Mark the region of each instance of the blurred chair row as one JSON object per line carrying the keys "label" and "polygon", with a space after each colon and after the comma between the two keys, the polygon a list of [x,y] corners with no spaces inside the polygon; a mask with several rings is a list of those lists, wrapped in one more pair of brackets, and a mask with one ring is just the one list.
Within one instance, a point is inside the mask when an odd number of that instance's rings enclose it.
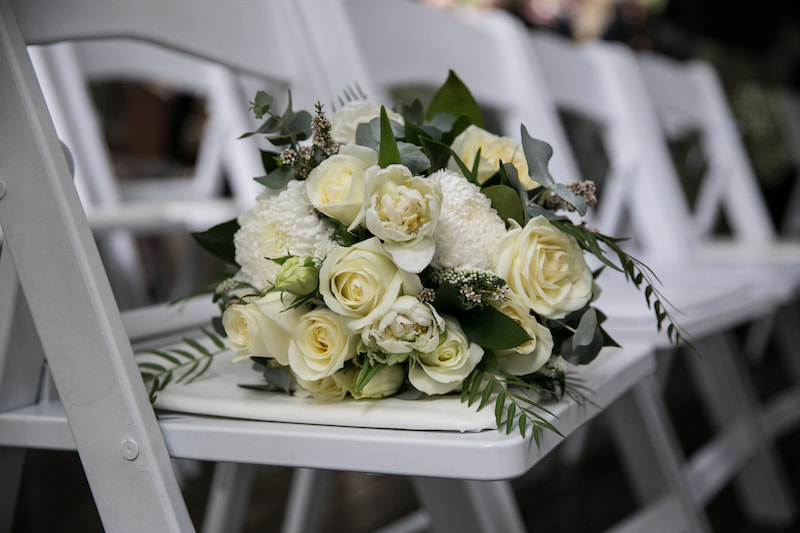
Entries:
{"label": "blurred chair row", "polygon": [[[661,58],[635,56],[624,48],[603,44],[578,46],[551,36],[532,34],[503,13],[488,12],[471,20],[400,1],[262,2],[262,17],[253,17],[247,2],[218,8],[193,6],[191,20],[179,20],[180,6],[150,19],[144,7],[105,12],[102,2],[84,12],[65,1],[62,17],[46,17],[37,2],[3,4],[3,47],[8,75],[4,94],[19,93],[19,100],[35,99],[36,85],[26,70],[20,44],[112,35],[143,38],[223,62],[225,68],[124,42],[63,45],[33,52],[53,122],[75,158],[77,184],[89,218],[99,230],[115,229],[106,260],[109,272],[136,278],[131,232],[169,227],[194,229],[226,218],[256,198],[251,178],[258,174],[258,151],[247,142],[231,140],[249,127],[236,69],[263,78],[274,87],[291,87],[298,107],[310,107],[314,100],[330,101],[356,80],[377,102],[403,86],[437,86],[451,67],[463,78],[479,101],[498,114],[501,133],[518,138],[520,122],[556,148],[551,170],[558,181],[580,180],[576,159],[559,120],[559,108],[579,113],[600,123],[610,164],[593,224],[609,234],[632,234],[636,253],[643,253],[665,282],[665,293],[685,314],[678,319],[704,356],[687,355],[693,378],[718,431],[711,443],[688,461],[682,459],[654,379],[649,376],[647,350],[619,357],[635,380],[596,380],[598,396],[619,400],[608,412],[636,492],[644,504],[641,511],[619,526],[619,531],[708,531],[702,508],[733,477],[749,518],[773,525],[788,524],[795,516],[794,503],[772,445],[774,437],[798,422],[800,389],[794,388],[766,407],[758,403],[730,328],[754,320],[758,331],[788,323],[781,336],[793,338],[791,300],[800,280],[800,248],[772,245],[775,236],[712,70],[700,63],[677,65]],[[9,298],[1,338],[6,344],[0,408],[5,412],[36,400],[36,387],[9,388],[10,377],[24,375],[33,383],[43,356],[47,356],[105,527],[119,529],[130,519],[117,509],[109,487],[131,475],[108,454],[124,437],[114,418],[141,420],[139,443],[156,478],[134,497],[144,506],[155,506],[154,528],[190,529],[134,366],[129,342],[121,331],[109,292],[93,280],[85,294],[59,293],[56,306],[47,300],[58,285],[104,278],[92,256],[77,204],[64,193],[63,166],[52,149],[40,156],[14,143],[3,127],[3,160],[24,155],[58,169],[50,183],[31,185],[31,203],[42,188],[57,190],[56,203],[70,222],[47,221],[67,228],[66,241],[47,250],[71,264],[59,280],[24,243],[51,244],[57,235],[28,235],[28,214],[6,207],[21,186],[10,181],[8,198],[0,206],[0,220],[7,235],[1,283],[13,283],[18,271],[44,350],[38,348],[23,303]],[[151,69],[168,80],[207,95],[211,113],[191,193],[184,192],[164,211],[164,193],[159,191],[157,204],[140,193],[135,207],[121,208],[125,193],[113,176],[88,97],[87,81],[106,71],[139,77]],[[671,349],[664,336],[653,336],[655,322],[641,297],[605,274],[603,307],[622,345],[644,339],[666,352]],[[665,146],[660,117],[672,132],[688,126],[701,130],[710,167],[692,214]],[[522,526],[506,482],[486,484],[449,481],[447,487],[476,504],[474,529],[520,530]],[[221,468],[205,525],[206,531],[235,529],[242,511],[233,496],[247,491],[248,466]],[[314,525],[306,509],[325,494],[313,490],[320,471],[300,469],[284,530],[307,531]],[[459,528],[459,499],[441,499],[441,482],[416,482],[422,501],[437,500],[432,518],[406,522],[444,530]],[[344,435],[322,427],[310,435],[267,424],[254,428],[243,429],[247,435],[290,432],[286,440],[349,438],[368,447],[379,432],[358,429]],[[30,412],[21,419],[0,415],[6,446],[56,446],[43,437],[8,434],[39,419]],[[93,395],[84,389],[111,360],[115,369],[103,377],[116,392],[105,407],[126,415],[97,414]],[[166,327],[163,309],[157,315],[129,314],[127,325],[139,324],[144,336],[195,325],[194,317]],[[718,208],[725,208],[738,244],[708,245]],[[288,454],[281,464],[359,469],[340,460]],[[226,168],[235,204],[213,211],[205,206],[217,203],[222,168]],[[363,469],[423,475],[408,458],[404,464],[362,465]],[[455,461],[428,475],[469,478],[476,471]],[[74,307],[89,312],[51,328],[53,312]],[[269,463],[275,456],[247,461],[232,444],[228,457],[195,454],[195,458]],[[12,348],[39,351],[21,370],[14,366]],[[173,456],[182,428],[161,424]],[[786,349],[784,360],[800,384],[799,355]],[[3,459],[19,476],[20,458],[3,448]],[[442,446],[469,446],[470,436],[455,436]],[[384,438],[402,448],[406,437],[394,433]],[[526,458],[524,472],[550,448]],[[32,115],[16,121],[38,124],[47,118]],[[596,414],[590,408],[578,416],[581,424]],[[70,370],[66,361],[80,355],[83,362]],[[74,342],[75,331],[91,331],[82,342]],[[664,373],[668,372],[669,354],[658,359]],[[142,301],[132,284],[130,303]],[[197,323],[210,312],[202,304]],[[2,178],[16,171],[4,165]],[[220,429],[210,422],[205,429],[212,433]]]}

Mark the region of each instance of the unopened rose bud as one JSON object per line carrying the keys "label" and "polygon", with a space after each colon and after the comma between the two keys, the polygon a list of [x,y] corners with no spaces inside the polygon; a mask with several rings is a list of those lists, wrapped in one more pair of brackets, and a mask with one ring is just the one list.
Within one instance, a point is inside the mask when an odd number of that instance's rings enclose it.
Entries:
{"label": "unopened rose bud", "polygon": [[282,291],[287,291],[299,296],[307,296],[314,293],[318,289],[319,277],[318,270],[317,270],[311,257],[299,257],[295,256],[287,259],[282,265],[276,277],[275,288]]}

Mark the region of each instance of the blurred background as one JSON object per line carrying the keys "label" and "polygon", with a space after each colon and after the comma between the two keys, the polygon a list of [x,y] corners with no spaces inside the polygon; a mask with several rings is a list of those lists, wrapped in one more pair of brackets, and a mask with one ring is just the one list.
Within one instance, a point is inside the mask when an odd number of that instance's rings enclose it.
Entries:
{"label": "blurred background", "polygon": [[[792,119],[800,121],[800,2],[793,0],[508,0],[485,1],[425,0],[436,8],[468,10],[477,16],[488,7],[506,9],[534,29],[562,34],[577,41],[604,40],[622,42],[637,50],[652,50],[677,59],[704,58],[717,68],[775,225],[787,237],[800,235],[800,214],[788,207],[798,176],[800,146],[791,141]],[[123,182],[134,183],[143,176],[187,177],[193,174],[200,143],[209,118],[208,103],[196,95],[155,82],[110,81],[94,82],[90,88],[117,175]],[[555,452],[528,475],[514,484],[529,530],[550,532],[603,531],[636,507],[607,432],[602,425],[592,426],[584,453],[568,461],[568,450]],[[102,531],[77,455],[64,452],[33,451],[28,454],[13,532]],[[370,532],[418,508],[410,483],[401,477],[340,473],[331,476],[331,497],[322,512],[324,531]],[[187,293],[180,265],[196,246],[184,232],[136,238],[136,246],[143,260],[148,301],[168,301]],[[279,531],[290,480],[290,469],[260,467],[251,496],[245,532]],[[684,451],[687,455],[709,436],[708,426],[679,361],[667,384],[666,399]],[[601,176],[608,163],[595,123],[566,113],[562,117],[585,174]],[[732,488],[724,489],[706,509],[715,532],[800,532],[800,521],[779,530],[748,523],[737,507]],[[212,470],[211,464],[188,464],[182,473],[187,501],[196,524],[202,520]],[[690,133],[670,144],[689,198],[704,164],[698,160],[697,136]],[[796,495],[800,495],[800,429],[794,429],[780,439],[777,446]],[[768,356],[765,363],[752,369],[759,396],[766,397],[789,385],[777,362]],[[212,280],[222,266],[204,255],[197,279]],[[727,232],[725,220],[719,220],[718,232]]]}

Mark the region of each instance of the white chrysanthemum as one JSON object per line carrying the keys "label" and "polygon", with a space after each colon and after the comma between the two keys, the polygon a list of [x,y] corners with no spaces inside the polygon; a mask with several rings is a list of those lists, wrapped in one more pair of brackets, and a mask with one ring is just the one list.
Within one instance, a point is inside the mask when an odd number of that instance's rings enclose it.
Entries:
{"label": "white chrysanthemum", "polygon": [[433,235],[436,245],[436,250],[432,263],[436,268],[453,268],[467,266],[472,266],[484,269],[490,269],[490,258],[493,247],[506,232],[505,224],[491,206],[490,200],[480,192],[480,189],[457,173],[449,170],[441,170],[428,177],[440,186],[443,198],[439,220]]}
{"label": "white chrysanthemum", "polygon": [[238,219],[240,227],[234,237],[237,263],[241,266],[241,270],[237,275],[237,279],[249,283],[261,291],[269,288],[274,281],[280,265],[271,260],[288,255],[305,256],[312,256],[316,250],[329,241],[334,230],[332,223],[315,215],[305,193],[306,181],[292,181],[277,195],[269,190],[259,195],[257,204],[240,215]]}

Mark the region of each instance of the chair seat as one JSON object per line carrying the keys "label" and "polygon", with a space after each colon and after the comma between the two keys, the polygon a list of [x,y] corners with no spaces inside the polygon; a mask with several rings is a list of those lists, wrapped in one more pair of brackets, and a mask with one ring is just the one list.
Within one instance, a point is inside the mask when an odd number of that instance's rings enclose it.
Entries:
{"label": "chair seat", "polygon": [[218,200],[192,200],[186,201],[174,200],[157,202],[151,201],[87,207],[86,214],[93,232],[98,233],[122,229],[134,232],[162,232],[166,230],[199,231],[236,217],[242,212],[241,207],[231,200],[220,199]]}
{"label": "chair seat", "polygon": [[[551,432],[543,432],[540,447],[533,443],[530,430],[524,439],[515,428],[510,434],[496,429],[470,433],[450,431],[421,431],[327,426],[323,425],[254,421],[193,415],[171,415],[162,417],[159,423],[171,456],[190,459],[308,467],[381,473],[484,480],[512,478],[523,474],[564,440]],[[592,392],[587,403],[580,405],[570,398],[549,407],[553,413],[545,418],[566,436],[593,418],[616,399],[654,371],[655,362],[649,345],[632,343],[622,349],[607,349],[589,366],[576,369],[575,373]],[[0,415],[0,446],[13,446],[71,450],[75,445],[61,403],[51,402],[10,411]]]}

